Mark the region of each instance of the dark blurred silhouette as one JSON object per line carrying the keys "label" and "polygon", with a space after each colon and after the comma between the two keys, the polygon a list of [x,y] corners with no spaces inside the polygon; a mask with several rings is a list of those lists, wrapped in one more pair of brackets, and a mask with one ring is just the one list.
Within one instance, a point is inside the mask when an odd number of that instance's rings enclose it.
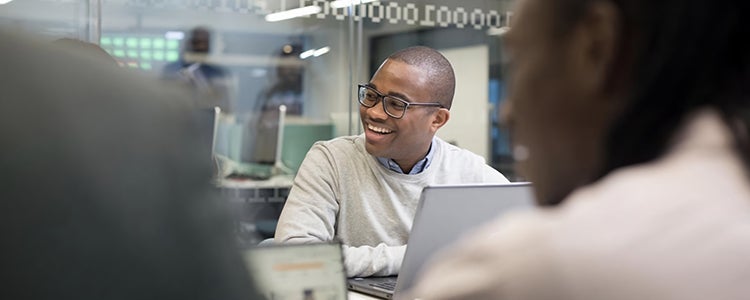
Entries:
{"label": "dark blurred silhouette", "polygon": [[186,36],[178,61],[170,63],[164,67],[163,74],[163,79],[181,81],[188,84],[193,88],[194,94],[198,101],[202,105],[208,107],[218,106],[225,112],[231,111],[231,98],[232,80],[230,72],[223,67],[208,62],[207,59],[211,51],[212,38],[211,30],[206,27],[199,26],[190,30]]}
{"label": "dark blurred silhouette", "polygon": [[148,82],[130,71],[105,65],[85,51],[71,52],[0,31],[0,66],[0,89],[2,96],[0,103],[0,178],[0,233],[4,238],[0,272],[3,283],[1,299],[254,299],[252,285],[236,246],[224,209],[209,186],[210,162],[203,158],[194,135],[193,107],[182,92]]}
{"label": "dark blurred silhouette", "polygon": [[539,203],[546,206],[542,211],[500,219],[463,241],[460,247],[435,259],[435,265],[428,268],[410,298],[441,299],[749,299],[750,286],[750,145],[748,141],[750,114],[750,1],[662,0],[519,0],[514,10],[512,28],[502,39],[508,56],[510,98],[506,110],[519,172],[533,182]]}
{"label": "dark blurred silhouette", "polygon": [[262,92],[258,101],[259,105],[259,110],[265,113],[272,112],[270,113],[278,112],[279,105],[286,105],[288,115],[301,115],[303,111],[303,101],[302,97],[304,65],[300,57],[302,46],[298,44],[288,44],[283,46],[277,55],[277,66],[273,80],[269,86]]}

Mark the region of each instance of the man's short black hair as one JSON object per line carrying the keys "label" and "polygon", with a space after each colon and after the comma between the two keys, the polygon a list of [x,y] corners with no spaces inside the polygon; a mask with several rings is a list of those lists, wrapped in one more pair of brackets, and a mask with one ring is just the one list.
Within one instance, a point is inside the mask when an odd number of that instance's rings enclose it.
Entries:
{"label": "man's short black hair", "polygon": [[454,71],[449,61],[439,52],[431,48],[423,46],[413,46],[396,52],[388,57],[388,59],[400,60],[410,65],[418,67],[428,74],[429,81],[433,83],[432,97],[432,101],[441,103],[445,108],[450,109],[455,91],[455,76]]}

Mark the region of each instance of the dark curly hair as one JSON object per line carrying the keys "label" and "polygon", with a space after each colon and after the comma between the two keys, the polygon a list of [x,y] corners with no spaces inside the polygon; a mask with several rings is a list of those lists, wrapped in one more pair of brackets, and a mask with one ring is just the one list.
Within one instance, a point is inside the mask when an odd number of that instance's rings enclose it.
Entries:
{"label": "dark curly hair", "polygon": [[750,35],[750,2],[730,0],[557,0],[550,1],[557,13],[556,36],[564,36],[589,5],[596,1],[610,1],[619,9],[620,23],[620,48],[616,61],[628,66],[630,77],[629,101],[623,113],[613,124],[607,137],[604,165],[597,177],[601,177],[618,168],[649,161],[658,157],[666,151],[673,136],[689,115],[701,108],[710,107],[718,111],[733,133],[735,146],[745,162],[746,170],[750,170],[750,145],[748,138],[750,123],[750,44],[746,41]]}

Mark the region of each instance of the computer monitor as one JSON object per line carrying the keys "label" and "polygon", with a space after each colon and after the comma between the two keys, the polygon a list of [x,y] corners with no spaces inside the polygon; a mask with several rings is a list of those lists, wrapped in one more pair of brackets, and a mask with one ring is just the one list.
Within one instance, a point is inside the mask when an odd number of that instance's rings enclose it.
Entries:
{"label": "computer monitor", "polygon": [[295,174],[307,152],[316,141],[331,139],[334,135],[334,127],[330,121],[317,121],[297,116],[286,117],[285,108],[282,104],[277,112],[269,112],[263,113],[255,112],[236,116],[234,120],[224,120],[220,126],[216,148],[217,154],[231,161],[228,165],[231,170],[224,172],[231,177],[240,177],[259,180],[267,179],[274,175],[283,174]]}

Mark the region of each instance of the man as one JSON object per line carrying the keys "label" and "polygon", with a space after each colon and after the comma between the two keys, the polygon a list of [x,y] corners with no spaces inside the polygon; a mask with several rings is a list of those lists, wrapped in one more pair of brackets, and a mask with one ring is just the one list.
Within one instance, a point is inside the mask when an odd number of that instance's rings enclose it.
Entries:
{"label": "man", "polygon": [[561,205],[498,220],[461,242],[459,246],[433,262],[408,298],[437,299],[747,299],[750,291],[750,144],[747,139],[750,120],[750,44],[745,42],[750,33],[749,8],[747,1],[664,0],[519,0],[513,26],[503,41],[510,56],[510,123],[515,142],[519,171],[533,182],[541,205]]}
{"label": "man", "polygon": [[0,200],[0,234],[4,237],[0,274],[4,280],[1,299],[253,299],[252,285],[235,245],[229,224],[209,186],[211,174],[209,160],[196,142],[192,113],[183,93],[148,81],[103,59],[95,48],[67,48],[34,41],[0,31],[1,98],[0,105],[0,178]]}
{"label": "man", "polygon": [[358,136],[343,137],[315,144],[308,153],[300,168],[278,223],[275,239],[281,242],[317,242],[339,240],[344,244],[345,262],[349,276],[393,275],[399,271],[420,193],[425,186],[439,184],[480,183],[484,182],[503,183],[507,181],[501,174],[485,164],[482,158],[468,151],[451,145],[436,137],[435,133],[449,120],[455,85],[455,77],[450,63],[438,51],[425,47],[411,47],[395,53],[386,59],[373,76],[369,83],[359,86],[360,114],[365,133]]}

